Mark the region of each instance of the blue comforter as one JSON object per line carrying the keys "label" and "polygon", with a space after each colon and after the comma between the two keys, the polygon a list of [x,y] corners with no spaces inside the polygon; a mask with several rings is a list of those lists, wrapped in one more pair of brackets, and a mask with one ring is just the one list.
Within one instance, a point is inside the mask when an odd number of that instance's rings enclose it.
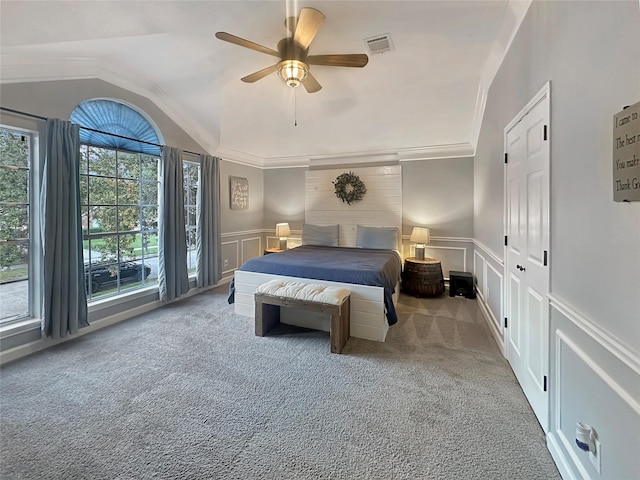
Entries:
{"label": "blue comforter", "polygon": [[[395,287],[400,279],[401,271],[401,260],[397,252],[388,250],[339,247],[330,247],[305,245],[278,253],[271,254],[251,259],[244,263],[239,270],[304,278],[383,287],[387,321],[390,326],[397,322],[397,316],[392,299]],[[234,303],[234,281],[232,280],[230,287],[228,302]]]}

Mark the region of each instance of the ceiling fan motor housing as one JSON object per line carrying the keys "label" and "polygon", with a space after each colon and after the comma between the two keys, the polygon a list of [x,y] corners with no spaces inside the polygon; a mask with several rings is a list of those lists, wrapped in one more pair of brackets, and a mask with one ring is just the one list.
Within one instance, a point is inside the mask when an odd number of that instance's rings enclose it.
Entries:
{"label": "ceiling fan motor housing", "polygon": [[284,38],[279,42],[277,47],[282,60],[278,65],[278,74],[285,82],[290,87],[298,87],[307,76],[309,71],[309,66],[305,62],[308,49],[303,49],[291,38]]}

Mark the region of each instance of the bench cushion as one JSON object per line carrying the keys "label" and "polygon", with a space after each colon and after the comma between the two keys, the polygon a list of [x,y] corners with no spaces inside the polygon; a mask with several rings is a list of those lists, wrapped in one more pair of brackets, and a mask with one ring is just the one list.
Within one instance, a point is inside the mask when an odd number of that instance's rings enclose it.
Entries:
{"label": "bench cushion", "polygon": [[335,305],[340,305],[350,293],[349,289],[321,285],[317,284],[310,284],[279,280],[276,279],[260,285],[255,292],[268,295],[306,301],[323,303]]}

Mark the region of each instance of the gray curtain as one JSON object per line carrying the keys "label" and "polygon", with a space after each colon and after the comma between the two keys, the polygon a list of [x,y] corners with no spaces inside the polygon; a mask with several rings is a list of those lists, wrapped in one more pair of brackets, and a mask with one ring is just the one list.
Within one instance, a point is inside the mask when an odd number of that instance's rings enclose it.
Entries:
{"label": "gray curtain", "polygon": [[161,172],[161,192],[159,219],[159,285],[160,299],[164,301],[170,301],[181,296],[189,290],[185,220],[182,150],[174,147],[164,146],[162,151]]}
{"label": "gray curtain", "polygon": [[221,278],[221,267],[220,208],[219,179],[220,159],[207,155],[200,155],[200,175],[198,188],[197,213],[197,287],[205,287],[215,285]]}
{"label": "gray curtain", "polygon": [[79,185],[79,165],[80,157],[79,126],[57,119],[48,119],[47,124],[47,134],[46,155],[41,196],[44,215],[42,232],[44,253],[44,331],[45,335],[54,339],[77,333],[79,328],[88,326],[87,304],[83,256],[82,230]]}

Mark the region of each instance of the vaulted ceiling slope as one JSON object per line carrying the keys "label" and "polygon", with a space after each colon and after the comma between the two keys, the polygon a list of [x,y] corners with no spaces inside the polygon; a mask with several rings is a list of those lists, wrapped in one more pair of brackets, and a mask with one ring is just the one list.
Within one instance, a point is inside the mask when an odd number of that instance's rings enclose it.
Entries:
{"label": "vaulted ceiling slope", "polygon": [[[1,83],[87,78],[99,78],[151,99],[206,149],[225,158],[263,166],[301,165],[341,158],[358,159],[395,158],[399,160],[473,154],[487,89],[531,1],[494,0],[448,1],[116,1],[45,1],[1,0],[0,7]],[[241,82],[240,78],[273,64],[273,57],[215,39],[215,31],[225,31],[273,49],[287,33],[283,19],[299,13],[301,7],[314,7],[327,17],[310,47],[309,54],[368,53],[370,62],[363,68],[312,66],[313,75],[324,88],[315,94],[287,87],[277,75],[270,75],[253,84]],[[370,54],[364,39],[389,33],[394,50],[380,54]]]}

